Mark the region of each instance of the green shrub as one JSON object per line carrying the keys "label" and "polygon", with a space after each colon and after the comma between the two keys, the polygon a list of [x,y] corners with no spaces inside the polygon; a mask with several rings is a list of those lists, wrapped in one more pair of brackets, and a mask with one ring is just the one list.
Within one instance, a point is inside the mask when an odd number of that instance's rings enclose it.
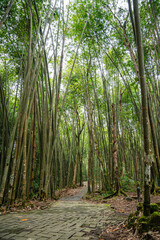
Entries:
{"label": "green shrub", "polygon": [[125,191],[131,191],[135,190],[136,186],[136,184],[134,180],[128,177],[129,176],[125,173],[123,177],[121,177],[120,181],[121,179],[122,189]]}

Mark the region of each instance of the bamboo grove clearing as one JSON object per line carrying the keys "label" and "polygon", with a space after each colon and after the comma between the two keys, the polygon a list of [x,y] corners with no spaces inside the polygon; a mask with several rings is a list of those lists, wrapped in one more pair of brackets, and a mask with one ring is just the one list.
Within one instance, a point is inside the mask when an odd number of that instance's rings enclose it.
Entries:
{"label": "bamboo grove clearing", "polygon": [[77,0],[68,2],[61,0],[28,0],[24,1],[16,0],[1,0],[0,5],[0,134],[0,205],[11,206],[15,201],[20,200],[24,206],[27,199],[35,198],[46,199],[55,199],[55,191],[67,187],[74,187],[78,183],[88,180],[88,193],[94,192],[98,188],[105,191],[106,195],[126,194],[125,192],[138,186],[144,191],[144,215],[150,215],[150,193],[157,193],[160,182],[160,72],[160,38],[159,34],[160,4],[159,0],[131,1]]}

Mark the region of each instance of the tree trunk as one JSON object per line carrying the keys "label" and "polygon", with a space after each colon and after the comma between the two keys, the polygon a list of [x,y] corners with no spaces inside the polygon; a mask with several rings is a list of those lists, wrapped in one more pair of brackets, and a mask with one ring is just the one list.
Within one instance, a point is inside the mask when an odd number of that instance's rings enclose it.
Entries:
{"label": "tree trunk", "polygon": [[33,187],[34,175],[35,161],[36,145],[36,94],[35,92],[34,101],[34,112],[33,127],[33,144],[32,149],[31,164],[31,170],[30,185],[30,196],[34,195],[33,194]]}
{"label": "tree trunk", "polygon": [[26,151],[27,145],[26,147],[27,141],[27,116],[26,116],[24,124],[23,142],[23,180],[22,195],[22,200],[23,206],[25,206],[26,198],[26,185],[27,169],[27,162]]}
{"label": "tree trunk", "polygon": [[113,122],[113,158],[114,170],[115,186],[116,192],[119,193],[120,189],[119,176],[118,169],[117,154],[117,143],[116,128],[116,124],[115,109],[115,105],[113,102],[112,106]]}
{"label": "tree trunk", "polygon": [[151,164],[152,164],[150,156],[149,147],[149,127],[148,110],[147,91],[146,81],[145,77],[144,68],[144,56],[142,44],[142,37],[140,25],[140,19],[138,5],[138,0],[133,0],[134,11],[135,23],[136,32],[137,48],[138,56],[139,72],[141,87],[142,107],[143,122],[144,138],[145,161],[144,170],[144,215],[146,216],[150,215],[150,189],[151,171]]}
{"label": "tree trunk", "polygon": [[92,150],[92,138],[90,130],[88,128],[89,136],[89,146],[88,161],[88,193],[91,193],[91,164]]}

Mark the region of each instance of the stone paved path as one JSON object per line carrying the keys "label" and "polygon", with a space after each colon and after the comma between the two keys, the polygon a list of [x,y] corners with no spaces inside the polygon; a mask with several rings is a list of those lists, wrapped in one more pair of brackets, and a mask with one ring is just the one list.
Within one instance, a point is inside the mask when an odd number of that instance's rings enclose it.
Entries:
{"label": "stone paved path", "polygon": [[[93,239],[85,235],[95,229],[99,228],[103,229],[106,224],[113,224],[122,221],[122,217],[116,216],[113,210],[109,207],[102,204],[94,204],[88,203],[81,201],[82,196],[86,193],[87,190],[85,186],[77,195],[67,198],[63,198],[55,204],[49,209],[45,210],[38,210],[32,211],[25,213],[13,213],[5,215],[0,216],[0,239],[3,240],[7,239],[12,240],[43,240],[47,239],[52,240],[65,240],[69,239],[74,240],[78,240]],[[94,240],[99,239],[94,237]]]}

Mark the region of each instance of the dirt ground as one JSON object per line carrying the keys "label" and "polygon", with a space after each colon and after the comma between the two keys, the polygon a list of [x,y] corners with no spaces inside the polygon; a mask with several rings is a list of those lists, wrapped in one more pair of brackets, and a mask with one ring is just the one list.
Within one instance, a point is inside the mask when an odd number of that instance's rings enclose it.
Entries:
{"label": "dirt ground", "polygon": [[[113,240],[111,239],[118,240],[138,240],[142,239],[155,240],[160,240],[160,233],[158,232],[151,232],[151,231],[142,235],[141,236],[137,235],[137,232],[133,233],[132,229],[128,229],[126,225],[127,221],[124,221],[119,224],[113,226],[109,225],[105,227],[107,228],[102,232],[98,230],[92,232],[93,237],[94,236],[98,236],[99,234],[99,239],[102,240]],[[93,195],[89,200],[88,199],[86,200],[86,196],[84,196],[85,201],[92,201],[94,203],[106,203],[106,204],[111,206],[115,211],[117,215],[125,216],[126,220],[129,215],[129,214],[135,211],[137,207],[138,201],[136,198],[136,192],[127,192],[128,197],[123,196],[119,196],[107,199],[103,199],[98,197],[99,195],[98,193]],[[160,197],[159,195],[155,195],[155,196],[151,195],[151,203],[160,203]],[[140,201],[143,202],[143,197],[141,197]],[[97,199],[99,200],[94,200]]]}
{"label": "dirt ground", "polygon": [[[127,192],[128,197],[126,197],[122,195],[106,199],[99,198],[99,200],[94,200],[96,199],[96,195],[98,195],[98,192],[97,194],[95,193],[93,198],[87,200],[98,203],[105,203],[110,205],[116,212],[116,213],[120,213],[124,215],[124,216],[128,216],[131,213],[135,211],[138,203],[136,192]],[[151,195],[151,203],[160,203],[160,195]],[[143,202],[143,197],[141,196],[140,202]],[[83,198],[86,200],[86,197]]]}

